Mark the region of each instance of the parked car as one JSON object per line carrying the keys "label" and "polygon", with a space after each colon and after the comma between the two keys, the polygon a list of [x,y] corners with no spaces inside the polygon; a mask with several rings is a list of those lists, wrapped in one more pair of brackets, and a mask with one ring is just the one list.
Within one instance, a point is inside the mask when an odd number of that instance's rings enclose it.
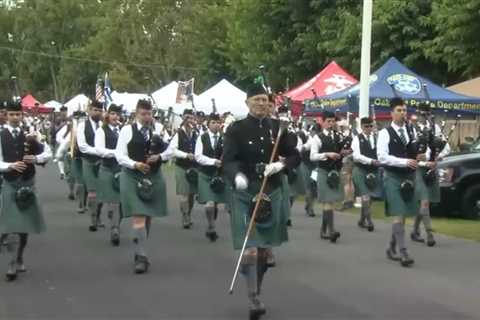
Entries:
{"label": "parked car", "polygon": [[437,204],[432,204],[432,215],[440,215],[461,217],[471,219],[475,219],[480,218],[480,143],[476,143],[471,146],[470,150],[459,153],[453,153],[438,163],[438,169],[441,194],[441,202]]}

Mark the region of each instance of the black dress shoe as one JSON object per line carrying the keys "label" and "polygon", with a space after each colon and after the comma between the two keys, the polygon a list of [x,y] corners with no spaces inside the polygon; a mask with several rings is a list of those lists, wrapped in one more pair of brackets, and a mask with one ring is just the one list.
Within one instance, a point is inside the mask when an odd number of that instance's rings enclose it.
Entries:
{"label": "black dress shoe", "polygon": [[357,224],[358,226],[359,227],[363,229],[364,228],[366,228],[366,225],[364,220],[359,220]]}
{"label": "black dress shoe", "polygon": [[416,232],[412,232],[410,236],[411,236],[411,240],[416,242],[423,243],[426,241],[421,237],[420,233]]}
{"label": "black dress shoe", "polygon": [[388,248],[386,252],[387,258],[393,261],[400,261],[400,258],[392,248]]}
{"label": "black dress shoe", "polygon": [[143,256],[135,255],[135,264],[134,269],[136,274],[142,274],[148,272],[149,266],[150,264],[147,257]]}
{"label": "black dress shoe", "polygon": [[428,233],[427,236],[427,245],[428,247],[432,247],[436,245],[436,242],[434,238],[432,233]]}
{"label": "black dress shoe", "polygon": [[293,226],[292,225],[291,219],[288,219],[286,225],[289,227]]}
{"label": "black dress shoe", "polygon": [[120,238],[118,230],[112,230],[110,240],[112,245],[115,246],[119,246],[120,242]]}
{"label": "black dress shoe", "polygon": [[409,267],[414,264],[414,260],[409,256],[406,250],[402,250],[400,260],[400,264],[404,267]]}
{"label": "black dress shoe", "polygon": [[331,233],[329,237],[331,243],[336,243],[337,239],[340,238],[340,232],[336,231],[335,231]]}
{"label": "black dress shoe", "polygon": [[369,225],[368,223],[367,229],[369,232],[373,232],[374,230],[374,226],[371,222]]}
{"label": "black dress shoe", "polygon": [[10,263],[9,266],[9,268],[6,273],[5,278],[7,282],[15,281],[17,278],[17,270],[16,263]]}
{"label": "black dress shoe", "polygon": [[214,231],[208,231],[206,232],[206,236],[211,242],[215,242],[218,238],[218,234]]}
{"label": "black dress shoe", "polygon": [[69,200],[75,200],[75,196],[73,194],[69,194],[68,197]]}
{"label": "black dress shoe", "polygon": [[89,231],[92,232],[96,232],[97,230],[97,226],[95,225],[90,225],[89,227]]}

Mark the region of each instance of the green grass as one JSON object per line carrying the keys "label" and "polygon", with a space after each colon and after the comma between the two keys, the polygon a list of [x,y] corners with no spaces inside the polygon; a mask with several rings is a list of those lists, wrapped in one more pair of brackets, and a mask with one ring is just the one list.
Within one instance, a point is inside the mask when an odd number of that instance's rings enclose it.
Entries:
{"label": "green grass", "polygon": [[[439,233],[454,237],[472,240],[480,242],[480,220],[470,220],[455,218],[436,217],[432,217],[432,226],[436,233]],[[376,200],[372,205],[372,215],[374,219],[386,220],[390,220],[391,218],[385,216],[384,211],[384,203]],[[355,208],[348,212],[349,213],[359,216],[360,214],[360,209]],[[407,223],[412,225],[412,219],[408,219]]]}

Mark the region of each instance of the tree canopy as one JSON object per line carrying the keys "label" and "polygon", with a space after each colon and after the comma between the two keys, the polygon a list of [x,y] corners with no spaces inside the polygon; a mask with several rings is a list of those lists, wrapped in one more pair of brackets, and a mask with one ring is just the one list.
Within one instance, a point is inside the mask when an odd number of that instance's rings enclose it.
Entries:
{"label": "tree canopy", "polygon": [[[275,89],[282,90],[297,84],[313,75],[330,61],[335,60],[354,75],[359,76],[360,64],[362,1],[353,0],[128,0],[25,0],[8,7],[0,5],[0,96],[11,96],[11,77],[15,75],[22,91],[32,92],[41,100],[57,99],[61,101],[80,92],[93,96],[96,79],[108,71],[115,89],[120,91],[141,92],[153,91],[173,80],[180,80],[195,77],[197,91],[205,89],[224,77],[240,86],[257,73],[257,65],[266,64],[269,78]],[[480,48],[480,3],[476,0],[428,0],[406,1],[376,0],[374,4],[372,35],[372,71],[393,55],[419,73],[441,84],[451,84],[480,74],[480,60],[477,56]]]}

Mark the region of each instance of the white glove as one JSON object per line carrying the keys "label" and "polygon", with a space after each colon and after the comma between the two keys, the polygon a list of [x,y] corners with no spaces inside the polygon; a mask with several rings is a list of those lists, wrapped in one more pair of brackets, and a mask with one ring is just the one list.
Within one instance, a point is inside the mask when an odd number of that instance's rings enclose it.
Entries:
{"label": "white glove", "polygon": [[284,163],[279,161],[280,162],[274,162],[270,164],[266,165],[264,172],[264,176],[268,177],[279,172],[285,167]]}
{"label": "white glove", "polygon": [[244,174],[242,173],[237,173],[235,177],[235,186],[236,190],[242,191],[247,189],[248,185],[248,180]]}

